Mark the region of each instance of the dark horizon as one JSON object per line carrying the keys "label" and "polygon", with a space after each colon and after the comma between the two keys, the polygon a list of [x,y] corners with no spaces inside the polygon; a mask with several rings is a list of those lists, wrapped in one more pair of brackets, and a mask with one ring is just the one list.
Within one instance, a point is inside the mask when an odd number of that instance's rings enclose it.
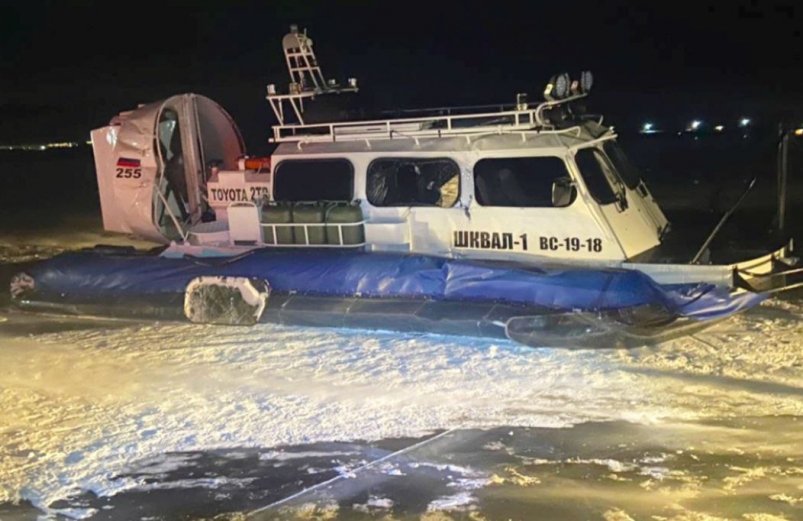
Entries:
{"label": "dark horizon", "polygon": [[0,44],[4,58],[0,66],[0,141],[17,143],[55,139],[81,140],[119,112],[181,92],[197,92],[218,101],[237,121],[251,150],[265,146],[273,117],[264,98],[266,84],[275,83],[284,90],[288,81],[279,42],[292,22],[309,30],[326,77],[358,77],[365,104],[385,109],[512,102],[516,92],[529,92],[531,100],[539,99],[544,82],[555,72],[592,69],[597,83],[589,105],[617,127],[631,130],[647,120],[675,129],[693,117],[727,124],[744,115],[762,123],[803,118],[803,98],[803,14],[792,2],[668,3],[638,7],[622,2],[568,6],[513,4],[327,2],[298,5],[287,1],[268,6],[253,2],[199,7],[179,1],[142,6],[120,19],[116,6],[95,2],[69,3],[43,1],[10,6],[0,25]]}

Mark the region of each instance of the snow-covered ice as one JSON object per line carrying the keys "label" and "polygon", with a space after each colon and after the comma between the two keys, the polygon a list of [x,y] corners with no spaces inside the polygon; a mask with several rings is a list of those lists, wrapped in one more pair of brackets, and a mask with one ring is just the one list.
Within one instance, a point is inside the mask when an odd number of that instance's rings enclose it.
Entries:
{"label": "snow-covered ice", "polygon": [[[78,319],[53,319],[8,312],[0,324],[0,502],[26,499],[41,508],[86,490],[105,497],[126,490],[160,486],[146,478],[193,464],[189,456],[166,456],[170,453],[244,447],[266,448],[323,441],[371,440],[423,435],[442,429],[488,428],[497,426],[564,427],[585,422],[620,420],[650,425],[666,422],[691,422],[701,429],[711,419],[772,415],[803,416],[803,382],[801,304],[772,299],[753,312],[733,318],[708,331],[658,347],[621,351],[581,351],[533,349],[509,343],[444,336],[282,327],[264,324],[252,328]],[[492,480],[460,469],[455,492],[430,503],[432,509],[472,508],[476,501],[475,490]],[[660,459],[645,461],[587,460],[615,475],[633,471],[644,479],[661,480],[667,471]],[[262,457],[280,460],[302,456],[279,449]],[[735,469],[734,488],[756,477]],[[139,462],[136,474],[129,471],[133,461]],[[775,504],[793,504],[783,496]],[[799,449],[800,440],[787,442]],[[490,447],[506,447],[497,440]],[[212,479],[202,486],[218,486]]]}

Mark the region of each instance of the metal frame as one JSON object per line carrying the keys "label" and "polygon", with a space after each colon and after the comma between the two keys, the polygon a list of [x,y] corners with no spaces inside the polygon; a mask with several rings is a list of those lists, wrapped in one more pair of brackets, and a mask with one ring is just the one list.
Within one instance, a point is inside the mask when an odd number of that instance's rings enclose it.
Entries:
{"label": "metal frame", "polygon": [[[358,92],[356,79],[349,79],[347,86],[341,86],[333,80],[327,81],[321,70],[314,52],[311,39],[295,25],[291,25],[289,33],[283,38],[282,45],[291,82],[287,94],[278,94],[274,83],[267,86],[267,98],[279,124],[273,126],[272,142],[332,142],[340,140],[360,140],[404,138],[437,138],[445,136],[489,134],[510,131],[558,131],[545,115],[546,110],[586,97],[587,93],[576,93],[563,99],[545,101],[529,109],[523,96],[518,98],[514,110],[506,110],[502,104],[497,110],[488,110],[490,106],[464,107],[445,109],[446,114],[424,117],[420,111],[418,117],[380,119],[376,120],[306,124],[304,120],[304,103],[318,95]],[[472,122],[470,127],[459,127],[454,124],[461,121]],[[453,111],[466,109],[469,113],[453,115]],[[295,119],[295,123],[288,122],[288,116]]]}
{"label": "metal frame", "polygon": [[[287,247],[338,248],[361,247],[366,245],[367,241],[351,244],[343,244],[343,227],[347,227],[364,226],[366,223],[365,219],[360,221],[351,223],[260,223],[261,229],[271,228],[273,243],[267,243],[263,242],[265,246],[274,247]],[[338,232],[338,244],[310,244],[309,239],[309,227],[321,227],[324,231],[328,228],[337,228]],[[289,227],[302,227],[304,230],[304,244],[278,244],[276,227],[284,228]]]}
{"label": "metal frame", "polygon": [[[279,123],[273,126],[273,136],[270,141],[275,143],[300,141],[309,142],[326,142],[383,139],[406,138],[437,138],[449,136],[468,136],[482,134],[535,130],[546,132],[561,132],[545,116],[545,110],[583,98],[588,94],[580,94],[560,100],[542,102],[533,109],[513,110],[504,110],[418,117],[395,118],[372,120],[305,124],[303,120],[303,102],[305,98],[313,98],[316,94],[325,92],[307,91],[295,94],[269,94],[267,98]],[[289,103],[299,123],[286,123],[286,112],[283,103]],[[474,122],[474,125],[465,127],[457,126],[457,122]]]}

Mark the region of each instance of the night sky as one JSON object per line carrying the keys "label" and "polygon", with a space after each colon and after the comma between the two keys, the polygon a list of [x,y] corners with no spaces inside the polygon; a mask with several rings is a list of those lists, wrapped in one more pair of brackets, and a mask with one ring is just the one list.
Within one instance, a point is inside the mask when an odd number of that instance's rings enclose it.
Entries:
{"label": "night sky", "polygon": [[607,113],[608,121],[627,128],[649,119],[669,128],[695,117],[730,121],[742,115],[768,120],[803,112],[803,5],[796,1],[602,2],[563,1],[516,3],[500,2],[388,2],[277,2],[246,2],[5,2],[0,26],[0,143],[21,143],[56,139],[79,140],[120,111],[181,92],[196,92],[214,98],[230,112],[241,127],[252,152],[264,148],[273,118],[264,96],[266,83],[274,82],[286,90],[287,77],[279,43],[292,22],[308,29],[326,77],[358,77],[366,103],[386,108],[508,102],[521,90],[538,100],[545,81],[555,72],[591,69],[597,81],[590,108]]}

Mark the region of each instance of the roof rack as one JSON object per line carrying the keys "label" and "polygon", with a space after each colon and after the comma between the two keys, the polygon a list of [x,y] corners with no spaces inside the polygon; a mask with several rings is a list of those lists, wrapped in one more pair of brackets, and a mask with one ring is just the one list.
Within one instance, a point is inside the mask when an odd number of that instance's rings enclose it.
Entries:
{"label": "roof rack", "polygon": [[[284,118],[277,115],[281,123],[273,126],[273,137],[271,141],[276,143],[301,141],[310,142],[326,142],[381,139],[408,138],[434,138],[532,130],[553,131],[557,129],[545,116],[546,111],[559,105],[568,103],[583,98],[587,94],[580,94],[563,99],[543,102],[532,109],[525,106],[507,110],[429,116],[305,124],[298,110],[296,114],[301,123],[283,123]],[[298,101],[302,98],[290,94],[276,96],[268,99]]]}
{"label": "roof rack", "polygon": [[[402,117],[372,120],[319,123],[305,123],[304,118],[305,101],[320,95],[358,92],[356,79],[349,78],[345,87],[333,80],[325,80],[312,48],[312,40],[294,24],[282,42],[291,81],[287,94],[279,94],[274,83],[267,86],[267,98],[278,121],[273,127],[271,142],[325,142],[406,138],[436,138],[452,136],[465,136],[494,133],[532,131],[561,132],[548,116],[549,110],[585,97],[590,89],[591,73],[583,73],[583,84],[588,83],[588,88],[583,88],[580,81],[571,82],[568,74],[556,75],[548,84],[544,94],[547,100],[532,108],[527,104],[526,94],[517,94],[515,105],[491,105],[435,109],[439,114],[414,117]],[[431,108],[417,113],[432,112]]]}

